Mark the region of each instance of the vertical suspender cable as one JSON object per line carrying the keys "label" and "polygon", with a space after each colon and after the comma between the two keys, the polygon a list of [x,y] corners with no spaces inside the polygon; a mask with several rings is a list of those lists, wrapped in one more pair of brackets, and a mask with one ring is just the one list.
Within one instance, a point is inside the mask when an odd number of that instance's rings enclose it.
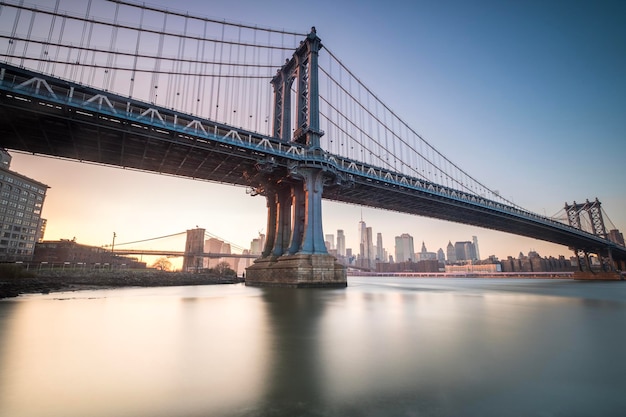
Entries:
{"label": "vertical suspender cable", "polygon": [[30,22],[26,39],[23,51],[23,55],[20,62],[20,66],[24,66],[25,57],[27,56],[27,51],[30,43],[27,39],[31,39],[32,31],[36,14],[32,11]]}
{"label": "vertical suspender cable", "polygon": [[115,7],[114,18],[114,24],[112,30],[112,34],[109,49],[109,53],[107,57],[107,61],[105,71],[105,75],[103,85],[104,91],[111,89],[112,85],[110,82],[114,71],[114,60],[117,55],[115,54],[114,49],[116,42],[118,30],[118,23],[119,3],[116,3]]}
{"label": "vertical suspender cable", "polygon": [[[216,97],[215,116],[215,120],[219,122],[218,116],[221,88],[221,83],[222,65],[219,65],[219,76],[217,80],[217,93]],[[224,32],[226,26],[222,25],[221,37],[220,48],[220,58],[219,62],[221,63],[223,62]]]}
{"label": "vertical suspender cable", "polygon": [[168,15],[164,14],[162,30],[159,36],[159,40],[157,52],[155,59],[154,71],[152,77],[152,81],[150,85],[150,101],[156,105],[158,100],[159,75],[161,64],[162,51],[163,51],[164,38],[167,25],[167,19]]}
{"label": "vertical suspender cable", "polygon": [[[91,5],[91,0],[89,0],[87,4],[87,8],[85,14],[85,19],[83,23],[83,28],[81,37],[80,46],[82,48],[85,46],[85,37],[89,23],[89,17]],[[82,82],[85,67],[80,67],[82,56],[82,50],[83,49],[79,49],[77,54],[76,63],[76,74],[72,75],[72,79],[78,78],[79,82]],[[81,68],[80,77],[77,77],[79,67]]]}
{"label": "vertical suspender cable", "polygon": [[144,14],[145,9],[141,8],[140,11],[140,18],[139,29],[137,32],[137,37],[135,49],[135,53],[133,61],[133,65],[130,80],[129,95],[132,99],[135,82],[135,79],[137,75],[136,71],[139,57],[138,58],[139,52],[143,24]]}
{"label": "vertical suspender cable", "polygon": [[56,21],[57,14],[59,5],[59,0],[56,0],[55,5],[54,12],[51,17],[51,22],[47,39],[43,43],[41,47],[40,54],[40,60],[38,66],[38,70],[41,72],[47,72],[47,61],[49,60],[50,46],[51,42]]}
{"label": "vertical suspender cable", "polygon": [[[65,17],[61,17],[61,24],[59,32],[59,39],[57,43],[56,52],[52,65],[51,70],[50,68],[50,73],[55,73],[57,63],[55,62],[59,60],[59,55],[62,49],[59,45],[63,45],[62,39],[64,34],[66,19]],[[66,72],[68,68],[67,64],[69,61],[65,60],[66,64],[63,65],[64,70],[63,71],[63,77],[66,78]],[[68,50],[69,52],[69,47]]]}

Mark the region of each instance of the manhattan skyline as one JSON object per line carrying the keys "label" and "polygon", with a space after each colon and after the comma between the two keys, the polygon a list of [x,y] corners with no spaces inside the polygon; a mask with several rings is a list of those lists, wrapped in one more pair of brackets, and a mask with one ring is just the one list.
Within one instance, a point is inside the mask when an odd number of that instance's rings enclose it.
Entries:
{"label": "manhattan skyline", "polygon": [[[472,7],[461,2],[434,5],[425,3],[383,5],[365,1],[357,7],[324,2],[304,15],[288,2],[240,2],[239,7],[216,0],[208,11],[200,1],[178,1],[177,9],[229,20],[304,31],[314,24],[323,43],[411,125],[444,154],[488,186],[530,211],[549,216],[562,210],[564,203],[598,198],[615,226],[623,230],[626,224],[623,156],[626,150],[623,110],[626,106],[626,83],[619,69],[626,65],[626,36],[618,18],[624,6],[614,1],[597,5],[570,5],[566,10],[555,3],[512,5],[484,2]],[[120,243],[180,232],[198,225],[244,248],[260,232],[266,233],[266,207],[264,197],[251,197],[241,188],[13,153],[12,169],[50,186],[42,216],[48,219],[47,240],[75,238],[81,243],[99,246],[110,243],[112,233],[116,231]],[[545,256],[572,255],[567,247],[459,224],[325,201],[323,205],[324,232],[335,234],[338,228],[346,231],[346,246],[358,253],[357,219],[362,211],[369,227],[382,234],[388,249],[390,239],[406,232],[433,251],[449,241],[461,241],[479,235],[482,258],[493,254],[500,258],[534,249]],[[168,7],[165,1],[153,1],[157,6]]]}

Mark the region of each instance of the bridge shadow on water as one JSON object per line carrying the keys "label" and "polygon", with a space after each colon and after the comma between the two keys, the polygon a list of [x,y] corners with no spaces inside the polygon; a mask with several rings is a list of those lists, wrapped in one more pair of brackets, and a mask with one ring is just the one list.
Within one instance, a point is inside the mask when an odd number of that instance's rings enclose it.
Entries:
{"label": "bridge shadow on water", "polygon": [[260,405],[259,415],[281,416],[324,415],[323,369],[320,365],[323,359],[319,347],[319,337],[318,328],[326,307],[325,299],[343,290],[276,288],[263,288],[262,297],[265,303],[269,325],[272,330],[270,346],[272,356],[267,375],[264,400]]}

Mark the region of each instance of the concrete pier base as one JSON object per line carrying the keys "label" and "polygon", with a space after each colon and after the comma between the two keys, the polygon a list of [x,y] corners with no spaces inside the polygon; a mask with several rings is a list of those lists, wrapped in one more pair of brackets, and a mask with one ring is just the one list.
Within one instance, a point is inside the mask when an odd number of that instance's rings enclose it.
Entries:
{"label": "concrete pier base", "polygon": [[254,264],[246,269],[245,284],[251,286],[304,288],[309,287],[346,288],[347,284],[346,268],[337,262],[333,256],[326,254],[296,254],[294,255],[286,255],[275,258],[269,257],[255,260]]}
{"label": "concrete pier base", "polygon": [[588,280],[605,281],[609,281],[624,280],[625,278],[623,273],[617,272],[582,272],[578,271],[574,273],[573,278],[576,280]]}

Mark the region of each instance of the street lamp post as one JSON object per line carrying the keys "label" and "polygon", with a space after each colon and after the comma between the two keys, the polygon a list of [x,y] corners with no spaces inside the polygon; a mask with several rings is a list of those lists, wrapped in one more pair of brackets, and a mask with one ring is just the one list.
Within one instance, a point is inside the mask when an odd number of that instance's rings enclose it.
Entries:
{"label": "street lamp post", "polygon": [[110,268],[113,269],[114,261],[114,256],[115,258],[114,251],[114,246],[115,242],[116,234],[114,231],[113,234],[111,249],[111,261]]}

